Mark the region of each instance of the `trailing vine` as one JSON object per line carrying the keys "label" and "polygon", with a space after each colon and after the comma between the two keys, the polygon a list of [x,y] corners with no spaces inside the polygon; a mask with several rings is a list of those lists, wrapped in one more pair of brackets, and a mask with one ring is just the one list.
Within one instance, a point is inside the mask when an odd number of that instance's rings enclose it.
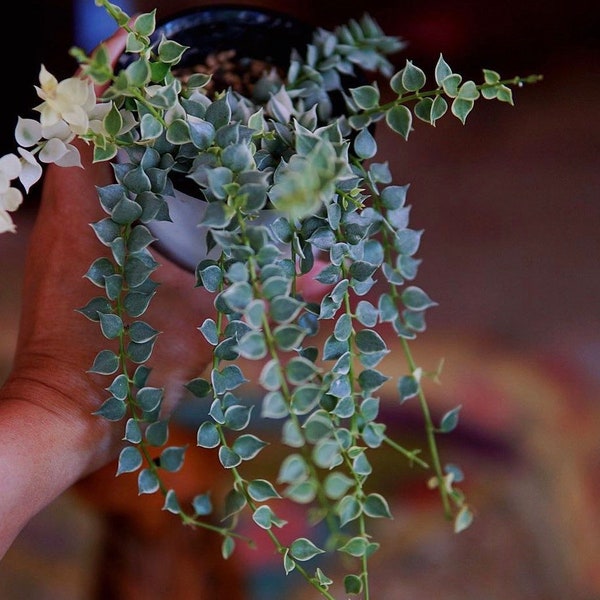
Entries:
{"label": "trailing vine", "polygon": [[[540,80],[538,76],[506,78],[484,68],[482,82],[464,81],[440,55],[431,88],[423,71],[409,60],[397,73],[387,57],[405,47],[401,40],[386,35],[368,14],[330,32],[318,28],[304,54],[292,48],[285,82],[269,74],[270,98],[261,103],[228,89],[207,95],[210,74],[193,74],[184,81],[173,74],[187,47],[166,38],[155,41],[155,11],[132,18],[107,0],[96,0],[128,33],[128,66],[114,70],[104,47],[89,56],[74,48],[84,75],[108,89],[89,113],[89,126],[78,136],[94,145],[94,160],[113,162],[115,182],[97,189],[106,217],[92,224],[96,237],[111,253],[93,262],[85,276],[102,291],[78,311],[99,326],[108,343],[97,354],[90,371],[108,378],[107,397],[96,415],[107,420],[123,422],[125,445],[119,457],[117,475],[136,474],[139,494],[163,494],[165,507],[186,525],[207,528],[222,536],[222,555],[229,559],[239,542],[250,542],[236,527],[244,511],[271,540],[287,573],[297,571],[322,597],[333,600],[333,581],[320,566],[310,571],[303,563],[333,551],[353,560],[353,570],[344,576],[344,592],[370,599],[369,562],[380,546],[371,533],[371,520],[393,518],[389,502],[372,484],[373,454],[383,445],[397,452],[398,460],[425,471],[440,495],[443,511],[458,533],[470,525],[474,512],[458,485],[463,477],[457,465],[444,465],[437,441],[458,425],[460,405],[448,411],[437,422],[425,395],[423,379],[439,377],[416,364],[410,342],[426,330],[426,312],[437,304],[415,283],[422,232],[409,226],[408,184],[394,184],[387,162],[379,160],[374,127],[387,127],[407,141],[416,120],[433,125],[448,112],[464,123],[479,98],[513,104],[512,89]],[[169,418],[163,409],[165,390],[147,385],[160,333],[144,316],[160,289],[152,276],[160,266],[154,251],[153,223],[170,220],[169,202],[183,178],[195,185],[198,199],[208,204],[203,218],[209,254],[196,265],[196,293],[202,288],[212,295],[214,312],[199,323],[190,323],[213,349],[209,374],[200,373],[185,385],[195,401],[207,407],[208,417],[196,425],[197,446],[216,452],[221,465],[232,477],[223,507],[214,507],[210,493],[199,493],[187,507],[163,477],[182,468],[188,448],[169,444]],[[417,403],[423,419],[425,452],[393,437],[381,410],[380,389],[395,378],[397,411],[406,403]],[[303,536],[286,545],[280,534],[287,524],[278,512],[283,499],[309,507],[311,523],[326,522],[330,535],[324,544]],[[256,425],[265,419],[279,432],[282,452],[276,477],[248,475],[247,465],[256,461],[267,444]],[[379,72],[387,81],[394,99],[382,103],[378,84],[362,83],[365,72]],[[311,275],[326,289],[318,302],[305,298],[300,282]],[[389,353],[404,356],[403,372],[389,374],[380,365]],[[245,360],[261,365],[256,382],[244,370]],[[260,388],[260,402],[248,402],[248,383]],[[331,93],[342,93],[345,109],[336,112]],[[30,160],[51,141],[38,136]],[[276,213],[271,222],[261,220],[266,208]]]}

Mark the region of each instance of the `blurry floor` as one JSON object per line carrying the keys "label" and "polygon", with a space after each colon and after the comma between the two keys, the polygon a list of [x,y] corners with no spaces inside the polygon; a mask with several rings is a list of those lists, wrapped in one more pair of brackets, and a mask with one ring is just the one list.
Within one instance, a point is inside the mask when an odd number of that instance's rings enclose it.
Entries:
{"label": "blurry floor", "polygon": [[[596,104],[600,88],[600,62],[597,57],[581,56],[544,65],[548,75],[542,84],[516,92],[516,107],[486,103],[476,106],[465,128],[447,118],[434,129],[418,123],[408,144],[385,135],[378,139],[383,151],[393,158],[391,166],[398,183],[410,183],[411,226],[425,229],[420,256],[423,260],[418,283],[440,304],[431,313],[418,353],[426,364],[435,365],[440,357],[446,358],[442,384],[433,397],[440,407],[462,403],[464,423],[457,440],[448,450],[467,474],[469,492],[478,512],[473,528],[457,537],[450,533],[440,518],[438,504],[419,490],[397,490],[397,519],[383,533],[396,542],[393,556],[383,556],[377,571],[377,600],[415,600],[438,597],[450,600],[598,600],[600,596],[600,240],[600,128]],[[100,517],[70,491],[32,521],[0,564],[0,599],[5,600],[89,600],[102,529]],[[0,236],[0,380],[7,374],[14,346],[23,253],[32,212],[17,214],[18,236]],[[256,600],[307,599],[312,596],[282,588],[278,569],[271,574],[271,560],[264,557],[256,564],[249,560]],[[476,435],[473,425],[484,425],[483,435]]]}

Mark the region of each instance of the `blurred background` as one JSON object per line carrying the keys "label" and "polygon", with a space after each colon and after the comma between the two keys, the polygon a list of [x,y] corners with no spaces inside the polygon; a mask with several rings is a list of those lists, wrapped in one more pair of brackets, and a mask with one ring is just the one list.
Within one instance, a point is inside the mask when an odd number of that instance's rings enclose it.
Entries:
{"label": "blurred background", "polygon": [[[397,184],[410,184],[411,227],[424,230],[419,257],[423,260],[417,283],[440,305],[428,313],[428,329],[416,346],[417,355],[430,366],[445,356],[442,384],[433,399],[441,407],[463,403],[458,439],[448,450],[465,471],[478,513],[473,527],[455,537],[440,517],[438,505],[417,491],[399,490],[393,531],[397,552],[381,560],[382,599],[397,600],[438,597],[466,600],[596,600],[600,599],[600,119],[600,9],[597,2],[442,2],[320,2],[294,0],[285,2],[237,2],[285,10],[315,26],[332,27],[368,11],[388,33],[404,38],[409,46],[394,60],[400,68],[408,58],[430,74],[441,52],[455,71],[479,80],[481,67],[497,70],[504,76],[543,74],[544,82],[515,91],[515,106],[479,101],[464,126],[447,116],[434,128],[418,122],[408,142],[377,131],[382,156],[387,156]],[[125,544],[144,561],[149,551],[122,517],[118,536],[107,508],[76,491],[69,491],[31,522],[0,564],[0,597],[4,600],[71,600],[141,598],[140,571],[122,569],[122,579],[131,578],[126,597],[113,589],[97,596],[98,580],[106,574],[107,552]],[[92,0],[21,0],[3,27],[18,27],[17,43],[0,35],[5,87],[0,128],[0,153],[12,152],[15,121],[38,102],[33,88],[42,62],[60,79],[75,71],[67,50],[75,43],[89,50],[114,28]],[[38,205],[35,192],[16,216],[18,234],[0,236],[0,382],[9,371],[16,338],[20,285],[27,237]],[[239,577],[252,600],[302,597],[279,579],[271,557],[249,559]],[[160,19],[198,2],[129,0],[120,4],[131,13],[157,8]],[[153,588],[157,597],[181,600],[214,596],[179,592],[168,577]],[[165,566],[165,556],[153,557]]]}

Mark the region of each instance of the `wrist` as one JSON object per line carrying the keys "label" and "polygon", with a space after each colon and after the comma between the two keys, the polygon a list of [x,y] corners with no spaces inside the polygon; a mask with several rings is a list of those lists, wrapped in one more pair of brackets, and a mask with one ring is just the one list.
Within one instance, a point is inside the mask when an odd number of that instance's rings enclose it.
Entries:
{"label": "wrist", "polygon": [[73,390],[68,397],[61,391],[68,388],[58,372],[55,378],[42,381],[39,375],[33,374],[26,369],[15,369],[0,391],[0,479],[3,483],[3,500],[0,504],[0,558],[22,528],[31,518],[82,477],[102,466],[118,453],[119,433],[105,420],[90,413],[90,396],[100,397],[101,391],[84,379],[70,382]]}

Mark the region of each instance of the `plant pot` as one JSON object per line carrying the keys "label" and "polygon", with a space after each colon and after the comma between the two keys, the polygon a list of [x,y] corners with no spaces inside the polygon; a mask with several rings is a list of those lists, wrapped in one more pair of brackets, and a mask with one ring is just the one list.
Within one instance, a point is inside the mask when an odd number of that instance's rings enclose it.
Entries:
{"label": "plant pot", "polygon": [[[163,34],[170,39],[188,47],[179,65],[183,69],[188,69],[205,62],[207,57],[222,52],[234,50],[237,57],[264,61],[280,69],[284,74],[288,67],[292,48],[302,52],[311,39],[313,28],[289,15],[273,10],[236,5],[216,5],[201,7],[177,13],[157,26],[153,39],[157,44]],[[175,173],[173,181],[176,189],[175,196],[168,199],[171,221],[154,221],[147,226],[158,239],[154,246],[167,257],[190,271],[194,271],[199,261],[212,256],[206,250],[206,237],[207,227],[201,226],[208,202],[193,196],[194,184]],[[264,215],[253,221],[254,224],[266,224],[276,217],[276,210],[265,209]],[[131,58],[125,54],[117,66],[124,69]],[[216,249],[213,254],[219,255]],[[217,85],[216,90],[222,91]]]}

